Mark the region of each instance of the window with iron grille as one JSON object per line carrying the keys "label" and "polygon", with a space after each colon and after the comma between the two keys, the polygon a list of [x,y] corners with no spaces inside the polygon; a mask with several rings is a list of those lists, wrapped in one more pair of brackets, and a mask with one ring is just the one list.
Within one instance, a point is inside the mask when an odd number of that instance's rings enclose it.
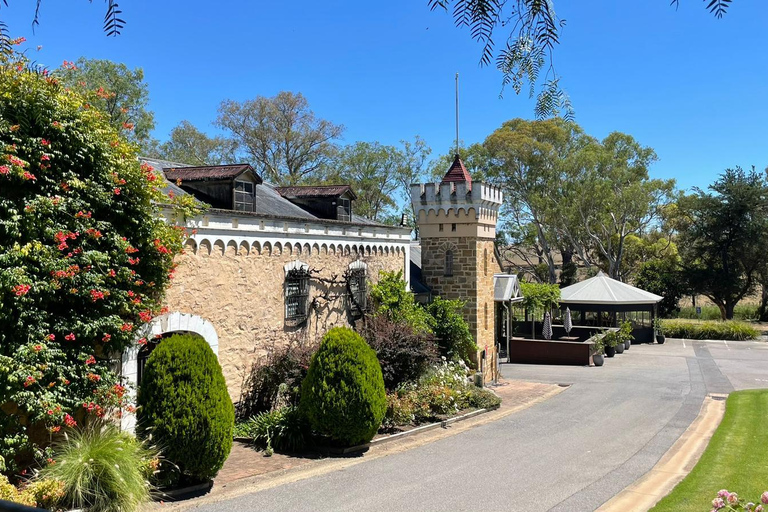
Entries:
{"label": "window with iron grille", "polygon": [[285,314],[286,320],[294,321],[306,319],[308,311],[309,287],[309,272],[305,269],[293,269],[288,272],[286,276],[285,287]]}
{"label": "window with iron grille", "polygon": [[449,250],[445,252],[444,277],[445,276],[453,276],[453,251]]}
{"label": "window with iron grille", "polygon": [[254,199],[254,184],[250,182],[240,181],[236,181],[235,186],[234,209],[238,211],[253,211]]}
{"label": "window with iron grille", "polygon": [[353,309],[360,313],[364,312],[366,308],[367,292],[367,278],[365,268],[359,269],[351,269],[349,277],[349,290],[353,307]]}

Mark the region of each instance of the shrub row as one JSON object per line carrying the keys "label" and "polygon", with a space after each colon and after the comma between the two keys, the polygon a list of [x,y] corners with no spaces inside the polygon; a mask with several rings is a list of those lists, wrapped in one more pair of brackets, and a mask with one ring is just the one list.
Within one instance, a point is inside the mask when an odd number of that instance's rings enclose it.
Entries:
{"label": "shrub row", "polygon": [[760,331],[751,325],[747,323],[736,321],[693,321],[678,319],[671,320],[662,320],[662,327],[665,336],[673,338],[728,340],[738,341],[756,339],[760,335]]}
{"label": "shrub row", "polygon": [[[677,318],[690,319],[713,320],[721,320],[721,313],[718,307],[713,305],[701,307],[701,315],[696,314],[696,308],[692,307],[682,307],[677,314]],[[745,321],[757,320],[759,318],[758,311],[759,306],[754,304],[735,305],[734,312],[734,319]]]}

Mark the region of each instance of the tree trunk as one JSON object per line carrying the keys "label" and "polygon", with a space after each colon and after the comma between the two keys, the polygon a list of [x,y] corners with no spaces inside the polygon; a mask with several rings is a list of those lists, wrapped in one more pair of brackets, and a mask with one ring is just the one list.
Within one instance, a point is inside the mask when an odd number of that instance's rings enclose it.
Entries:
{"label": "tree trunk", "polygon": [[762,284],[761,289],[761,302],[758,311],[758,316],[759,320],[764,322],[768,320],[768,287],[766,284]]}
{"label": "tree trunk", "polygon": [[734,316],[734,309],[736,304],[729,301],[726,301],[725,306],[725,320],[732,320]]}

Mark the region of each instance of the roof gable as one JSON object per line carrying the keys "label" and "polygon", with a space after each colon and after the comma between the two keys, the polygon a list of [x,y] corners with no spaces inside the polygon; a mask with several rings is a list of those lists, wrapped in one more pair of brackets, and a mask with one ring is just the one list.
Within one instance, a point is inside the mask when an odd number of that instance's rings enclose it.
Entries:
{"label": "roof gable", "polygon": [[229,165],[205,166],[189,166],[166,168],[162,169],[168,181],[174,181],[178,180],[187,181],[232,180],[245,173],[250,173],[258,185],[263,181],[249,164],[233,164]]}
{"label": "roof gable", "polygon": [[282,196],[286,198],[335,198],[340,197],[346,194],[351,199],[357,199],[350,185],[325,185],[323,186],[295,186],[275,187],[275,190]]}

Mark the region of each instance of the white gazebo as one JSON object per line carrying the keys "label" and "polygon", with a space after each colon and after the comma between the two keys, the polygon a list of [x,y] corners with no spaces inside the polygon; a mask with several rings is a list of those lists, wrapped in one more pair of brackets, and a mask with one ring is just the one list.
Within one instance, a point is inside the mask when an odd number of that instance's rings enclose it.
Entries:
{"label": "white gazebo", "polygon": [[599,272],[596,276],[570,286],[561,289],[560,305],[563,310],[567,307],[575,314],[574,325],[605,327],[616,327],[625,320],[632,321],[635,342],[654,342],[653,322],[656,316],[656,304],[664,298],[606,276],[603,272]]}

